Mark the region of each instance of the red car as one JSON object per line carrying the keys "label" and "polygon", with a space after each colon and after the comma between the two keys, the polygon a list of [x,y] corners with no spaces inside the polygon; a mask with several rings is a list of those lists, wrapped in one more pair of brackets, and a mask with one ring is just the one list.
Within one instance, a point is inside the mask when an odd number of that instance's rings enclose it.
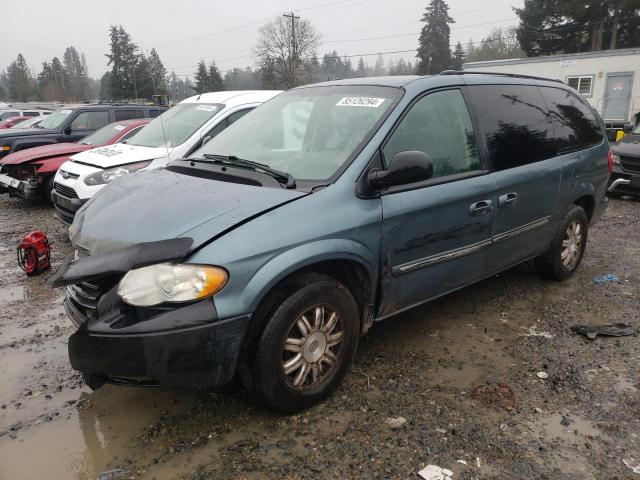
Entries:
{"label": "red car", "polygon": [[11,196],[26,199],[34,199],[40,196],[47,201],[51,202],[51,192],[53,188],[53,180],[58,168],[74,154],[94,148],[121,142],[131,137],[147,124],[152,119],[147,118],[115,122],[105,126],[75,143],[59,143],[41,146],[18,151],[8,155],[0,160],[0,193],[7,193]]}
{"label": "red car", "polygon": [[1,121],[0,122],[0,129],[5,129],[13,127],[16,124],[25,120],[32,118],[33,117],[22,116],[18,116],[16,117],[11,117],[8,119]]}

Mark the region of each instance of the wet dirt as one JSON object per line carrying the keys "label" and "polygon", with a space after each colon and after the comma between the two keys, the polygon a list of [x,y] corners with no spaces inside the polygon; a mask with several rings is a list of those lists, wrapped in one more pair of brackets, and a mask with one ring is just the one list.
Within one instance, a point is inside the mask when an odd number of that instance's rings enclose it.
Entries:
{"label": "wet dirt", "polygon": [[[101,471],[120,468],[130,471],[126,478],[243,479],[274,478],[417,478],[417,472],[429,463],[453,470],[455,478],[518,478],[627,479],[640,478],[634,469],[640,462],[640,338],[636,336],[589,340],[570,331],[572,324],[626,322],[640,330],[640,201],[613,200],[604,219],[591,230],[587,251],[576,277],[561,283],[543,281],[528,263],[375,326],[361,343],[354,365],[341,387],[325,402],[299,415],[275,415],[254,404],[235,383],[214,393],[107,386],[92,393],[68,364],[66,342],[73,329],[61,306],[62,292],[48,287],[51,272],[28,279],[17,266],[15,248],[21,236],[36,228],[45,230],[53,242],[53,268],[72,254],[65,227],[55,220],[49,207],[4,198],[0,200],[0,479],[95,479]],[[620,278],[619,283],[593,284],[594,276],[612,272]],[[393,430],[384,420],[399,415],[408,421]],[[543,380],[536,375],[543,370],[548,375]]]}

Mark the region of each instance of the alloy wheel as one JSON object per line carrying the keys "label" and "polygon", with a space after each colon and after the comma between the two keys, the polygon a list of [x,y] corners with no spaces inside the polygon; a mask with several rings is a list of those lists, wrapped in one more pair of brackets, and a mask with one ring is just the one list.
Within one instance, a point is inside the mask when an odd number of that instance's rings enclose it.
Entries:
{"label": "alloy wheel", "polygon": [[570,270],[574,268],[579,258],[581,250],[583,238],[582,235],[582,226],[580,222],[575,220],[567,227],[562,244],[561,257],[564,267]]}

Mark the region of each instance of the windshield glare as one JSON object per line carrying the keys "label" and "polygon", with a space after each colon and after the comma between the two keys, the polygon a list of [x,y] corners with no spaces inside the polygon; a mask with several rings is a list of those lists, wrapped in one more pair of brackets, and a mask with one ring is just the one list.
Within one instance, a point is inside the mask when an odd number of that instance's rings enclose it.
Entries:
{"label": "windshield glare", "polygon": [[183,143],[190,137],[204,124],[225,106],[218,104],[186,103],[181,103],[165,112],[152,121],[142,130],[129,140],[126,144],[149,147],[174,147]]}
{"label": "windshield glare", "polygon": [[274,98],[239,120],[203,146],[192,157],[201,157],[205,154],[222,155],[231,155],[267,165],[272,168],[289,173],[297,179],[314,181],[325,180],[334,175],[372,131],[376,124],[384,118],[402,92],[397,88],[366,86],[332,86],[328,87],[312,87],[289,91]]}
{"label": "windshield glare", "polygon": [[637,124],[635,128],[632,132],[632,133],[636,134],[640,134],[640,123]]}
{"label": "windshield glare", "polygon": [[116,123],[102,127],[93,133],[83,138],[79,143],[94,146],[100,146],[105,145],[111,143],[112,139],[123,132],[126,128],[125,126]]}
{"label": "windshield glare", "polygon": [[55,129],[62,125],[70,114],[72,113],[72,110],[64,109],[62,110],[58,110],[47,116],[37,126],[46,129]]}

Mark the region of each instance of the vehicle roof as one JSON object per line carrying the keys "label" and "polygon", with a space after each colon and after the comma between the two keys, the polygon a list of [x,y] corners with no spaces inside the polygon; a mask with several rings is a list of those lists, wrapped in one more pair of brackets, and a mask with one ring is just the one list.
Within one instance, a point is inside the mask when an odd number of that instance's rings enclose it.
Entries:
{"label": "vehicle roof", "polygon": [[166,109],[166,107],[159,107],[155,105],[151,105],[128,103],[105,103],[97,104],[94,103],[90,104],[66,104],[62,105],[57,109],[69,109],[92,108],[120,108],[124,109],[133,107],[137,108]]}
{"label": "vehicle roof", "polygon": [[381,86],[400,88],[408,87],[411,84],[418,83],[422,86],[427,86],[432,83],[436,86],[443,86],[447,84],[462,84],[466,83],[471,84],[490,83],[513,84],[551,84],[555,86],[562,86],[566,87],[566,85],[552,78],[547,79],[539,77],[528,77],[515,74],[491,73],[452,72],[448,74],[425,76],[416,75],[352,78],[305,85],[297,88],[305,88],[319,86],[335,86],[358,85]]}
{"label": "vehicle roof", "polygon": [[246,91],[224,91],[204,93],[187,98],[179,103],[213,103],[224,104],[228,106],[239,105],[249,103],[262,103],[283,92],[279,90],[248,90]]}
{"label": "vehicle roof", "polygon": [[132,119],[113,122],[107,125],[110,126],[121,125],[127,127],[135,127],[137,126],[146,124],[150,122],[154,118],[144,118],[140,119]]}

